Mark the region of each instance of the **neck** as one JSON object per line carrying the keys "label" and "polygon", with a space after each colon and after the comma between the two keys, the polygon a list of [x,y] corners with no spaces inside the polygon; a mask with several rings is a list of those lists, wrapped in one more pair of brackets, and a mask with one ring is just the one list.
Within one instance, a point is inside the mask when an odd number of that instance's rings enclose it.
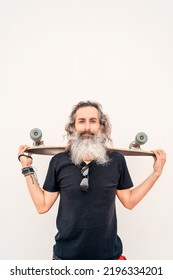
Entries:
{"label": "neck", "polygon": [[86,158],[88,157],[84,158],[83,160],[86,164],[90,163],[93,159],[94,158]]}

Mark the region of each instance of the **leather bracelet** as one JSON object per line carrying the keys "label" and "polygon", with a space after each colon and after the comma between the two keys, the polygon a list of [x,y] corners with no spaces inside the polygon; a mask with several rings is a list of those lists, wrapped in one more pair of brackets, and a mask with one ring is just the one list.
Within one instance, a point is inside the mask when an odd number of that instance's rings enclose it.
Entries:
{"label": "leather bracelet", "polygon": [[20,161],[20,157],[24,156],[28,158],[33,159],[31,156],[23,154],[20,154],[18,157],[19,162]]}
{"label": "leather bracelet", "polygon": [[[33,167],[31,166],[27,167],[22,168],[22,173],[25,177],[29,175],[30,175],[30,176],[32,180],[33,185],[34,183],[34,179],[35,179],[37,184],[39,185],[39,183],[37,177],[37,176]],[[34,176],[31,176],[32,175]]]}
{"label": "leather bracelet", "polygon": [[32,166],[28,167],[22,168],[22,173],[24,176],[34,174],[35,172]]}

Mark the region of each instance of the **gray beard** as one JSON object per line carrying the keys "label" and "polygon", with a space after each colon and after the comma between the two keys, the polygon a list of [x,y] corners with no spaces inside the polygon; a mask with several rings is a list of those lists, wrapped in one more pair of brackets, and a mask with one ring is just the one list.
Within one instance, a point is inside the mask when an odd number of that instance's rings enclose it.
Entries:
{"label": "gray beard", "polygon": [[71,136],[71,156],[72,162],[76,165],[80,165],[82,161],[86,159],[93,160],[95,160],[97,164],[105,165],[109,162],[109,158],[106,152],[106,147],[104,138],[101,132],[93,136],[93,138],[83,138],[79,135],[75,134],[74,136]]}

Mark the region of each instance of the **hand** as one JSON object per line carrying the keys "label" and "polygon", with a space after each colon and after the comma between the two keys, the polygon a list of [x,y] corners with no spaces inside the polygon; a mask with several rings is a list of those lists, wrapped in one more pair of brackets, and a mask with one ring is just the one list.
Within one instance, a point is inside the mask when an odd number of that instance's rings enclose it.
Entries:
{"label": "hand", "polygon": [[[25,156],[21,156],[20,159],[21,164],[23,168],[26,167],[27,167],[31,166],[32,162],[32,159]],[[19,147],[18,156],[20,156],[22,154],[26,153],[24,152],[30,147],[26,145],[22,145]],[[28,156],[30,156],[33,154],[29,153],[28,152]]]}
{"label": "hand", "polygon": [[153,152],[155,156],[154,157],[154,163],[153,167],[155,172],[160,176],[162,172],[164,165],[166,161],[166,152],[165,154],[164,150],[153,150],[155,151],[151,151]]}

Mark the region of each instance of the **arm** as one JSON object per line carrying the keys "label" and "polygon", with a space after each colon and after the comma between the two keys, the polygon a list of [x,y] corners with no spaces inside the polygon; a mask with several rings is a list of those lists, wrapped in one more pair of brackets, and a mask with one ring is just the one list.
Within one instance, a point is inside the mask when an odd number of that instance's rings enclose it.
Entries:
{"label": "arm", "polygon": [[[37,181],[33,175],[29,175],[25,176],[28,189],[34,204],[39,214],[45,213],[52,207],[57,198],[59,194],[59,192],[48,192],[42,189],[39,185]],[[31,166],[32,162],[32,159],[23,156],[19,158],[22,166],[22,168]],[[24,153],[27,148],[30,148],[27,146],[20,146],[18,155],[20,155]]]}
{"label": "arm", "polygon": [[129,209],[133,209],[143,198],[149,191],[153,186],[157,180],[160,176],[162,172],[164,165],[166,161],[166,155],[164,151],[162,150],[155,150],[157,151],[153,151],[154,155],[154,164],[153,169],[154,169],[150,176],[143,182],[138,186],[132,189],[118,190],[117,189],[116,193],[119,199],[124,206]]}

